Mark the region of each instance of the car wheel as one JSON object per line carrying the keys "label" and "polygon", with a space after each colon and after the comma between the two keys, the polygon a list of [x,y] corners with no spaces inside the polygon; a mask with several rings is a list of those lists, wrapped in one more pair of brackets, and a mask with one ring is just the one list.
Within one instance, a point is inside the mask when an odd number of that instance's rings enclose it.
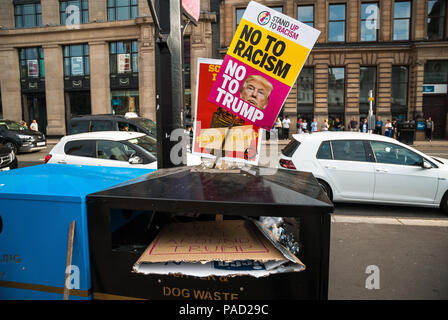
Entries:
{"label": "car wheel", "polygon": [[317,180],[318,182],[321,187],[326,194],[330,201],[334,201],[333,200],[332,196],[333,197],[331,188],[325,181],[318,179]]}
{"label": "car wheel", "polygon": [[442,198],[440,205],[441,210],[446,214],[448,214],[448,191],[447,191]]}
{"label": "car wheel", "polygon": [[14,151],[15,154],[19,153],[18,152],[18,148],[16,144],[12,142],[8,141],[6,144],[7,147]]}

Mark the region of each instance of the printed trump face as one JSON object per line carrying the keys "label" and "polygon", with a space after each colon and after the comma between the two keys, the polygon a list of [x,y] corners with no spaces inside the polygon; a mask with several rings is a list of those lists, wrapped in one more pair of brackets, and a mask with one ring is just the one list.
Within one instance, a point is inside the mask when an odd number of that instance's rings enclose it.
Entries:
{"label": "printed trump face", "polygon": [[252,75],[247,77],[242,87],[240,92],[240,96],[244,101],[248,102],[257,108],[263,110],[267,107],[269,101],[269,97],[271,92],[273,88],[271,83],[264,78],[260,76],[256,75]]}

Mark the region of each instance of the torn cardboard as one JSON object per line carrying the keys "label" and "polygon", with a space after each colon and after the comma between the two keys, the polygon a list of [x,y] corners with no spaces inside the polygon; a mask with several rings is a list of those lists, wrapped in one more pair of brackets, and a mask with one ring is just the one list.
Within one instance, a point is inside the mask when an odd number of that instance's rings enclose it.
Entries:
{"label": "torn cardboard", "polygon": [[284,254],[274,246],[273,241],[262,234],[252,222],[243,220],[225,220],[223,221],[206,221],[200,222],[178,223],[167,225],[147,248],[134,266],[133,271],[137,273],[150,274],[179,274],[202,277],[209,276],[234,276],[247,275],[257,277],[267,276],[271,274],[287,272],[296,272],[304,270],[305,266],[297,257]]}

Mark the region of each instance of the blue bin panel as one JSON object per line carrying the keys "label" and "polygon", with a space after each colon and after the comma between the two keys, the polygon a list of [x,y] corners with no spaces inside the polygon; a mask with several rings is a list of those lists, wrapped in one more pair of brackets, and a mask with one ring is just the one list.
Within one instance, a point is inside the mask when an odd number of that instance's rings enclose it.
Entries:
{"label": "blue bin panel", "polygon": [[73,270],[69,280],[70,292],[70,299],[92,299],[87,219],[85,198],[87,194],[107,189],[114,186],[127,184],[155,170],[62,165],[51,165],[47,164],[0,173],[0,215],[2,227],[0,233],[0,299],[63,299],[69,227],[71,222],[75,220],[75,229],[72,259]]}

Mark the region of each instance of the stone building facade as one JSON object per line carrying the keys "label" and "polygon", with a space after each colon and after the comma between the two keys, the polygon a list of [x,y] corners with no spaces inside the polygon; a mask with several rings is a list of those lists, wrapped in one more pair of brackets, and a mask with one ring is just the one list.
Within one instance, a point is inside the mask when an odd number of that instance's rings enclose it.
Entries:
{"label": "stone building facade", "polygon": [[[366,116],[369,108],[368,95],[369,90],[373,90],[373,112],[384,120],[395,118],[402,120],[416,119],[420,116],[435,118],[436,134],[439,138],[445,137],[448,130],[447,121],[448,98],[447,93],[448,74],[447,1],[418,0],[406,1],[383,0],[379,1],[363,0],[268,0],[259,2],[310,25],[322,32],[283,108],[282,114],[292,119],[305,118],[309,121],[316,118],[320,124],[325,119],[340,118],[346,129],[350,120],[354,117],[358,122]],[[224,54],[230,43],[244,9],[249,1],[241,0],[226,0],[221,2],[221,53]],[[297,131],[295,122],[290,132]]]}
{"label": "stone building facade", "polygon": [[[0,117],[14,120],[38,118],[40,129],[50,135],[64,135],[68,121],[73,115],[85,113],[98,114],[134,111],[145,117],[155,119],[154,30],[146,0],[0,0]],[[368,92],[372,90],[374,98],[373,111],[384,120],[396,118],[401,121],[431,116],[435,121],[435,137],[447,138],[448,74],[448,0],[257,0],[261,3],[319,29],[321,34],[281,111],[281,116],[288,115],[292,119],[304,118],[309,121],[340,118],[346,129],[352,117],[359,121],[367,115],[369,107]],[[189,25],[185,32],[186,106],[193,116],[197,57],[219,58],[224,56],[249,0],[201,0],[201,15],[197,26]],[[75,12],[68,9],[69,4],[78,7],[79,24],[73,24]],[[292,121],[291,133],[296,132],[296,121]]]}
{"label": "stone building facade", "polygon": [[[1,103],[0,108],[0,117],[18,121],[23,119],[29,123],[35,117],[38,121],[40,130],[51,136],[61,136],[66,134],[66,126],[71,116],[84,113],[98,114],[121,113],[132,110],[143,116],[155,120],[155,100],[154,27],[148,5],[147,0],[130,0],[126,1],[110,0],[40,0],[6,0],[0,2],[0,74]],[[197,26],[189,24],[185,31],[185,44],[186,68],[191,79],[195,79],[197,57],[212,57],[212,24],[216,24],[216,14],[210,12],[210,1],[202,1],[200,18]],[[190,94],[195,92],[194,81],[187,81],[189,86],[186,90],[186,104],[190,106],[193,100]],[[68,8],[69,4],[76,7]]]}

